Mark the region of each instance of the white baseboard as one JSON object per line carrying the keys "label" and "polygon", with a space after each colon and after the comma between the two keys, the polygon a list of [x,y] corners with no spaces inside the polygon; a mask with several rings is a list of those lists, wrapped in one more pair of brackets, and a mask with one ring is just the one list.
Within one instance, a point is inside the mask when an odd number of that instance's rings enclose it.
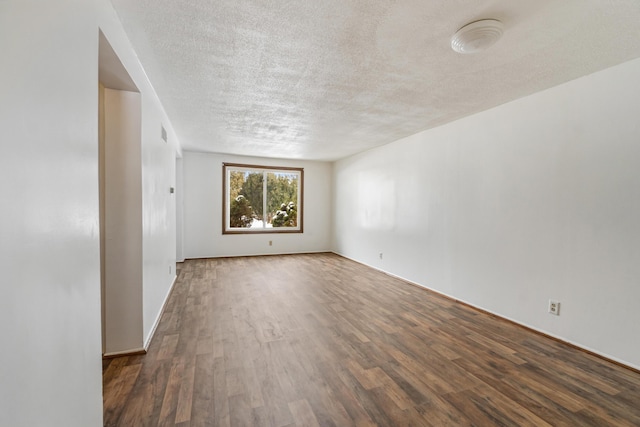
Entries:
{"label": "white baseboard", "polygon": [[174,288],[175,284],[177,280],[177,275],[175,275],[173,279],[172,283],[166,295],[161,308],[154,322],[154,324],[147,337],[144,344],[144,351],[146,352],[154,336],[162,316],[164,312],[169,298]]}
{"label": "white baseboard", "polygon": [[135,349],[123,350],[125,351],[110,352],[104,353],[102,357],[105,358],[113,358],[123,356],[135,355],[146,354],[146,349],[144,348],[133,348]]}
{"label": "white baseboard", "polygon": [[284,252],[262,253],[229,254],[225,255],[221,254],[206,256],[201,256],[185,257],[185,261],[188,260],[209,259],[228,258],[254,257],[267,256],[290,255],[319,254],[317,253],[336,253],[329,250],[314,250],[312,251],[306,251]]}

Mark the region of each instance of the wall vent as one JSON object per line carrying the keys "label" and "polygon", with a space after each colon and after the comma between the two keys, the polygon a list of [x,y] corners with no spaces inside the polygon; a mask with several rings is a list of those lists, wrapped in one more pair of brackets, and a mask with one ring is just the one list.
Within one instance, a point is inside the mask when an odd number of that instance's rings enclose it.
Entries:
{"label": "wall vent", "polygon": [[166,130],[162,125],[161,128],[161,137],[166,143],[167,141],[167,134]]}

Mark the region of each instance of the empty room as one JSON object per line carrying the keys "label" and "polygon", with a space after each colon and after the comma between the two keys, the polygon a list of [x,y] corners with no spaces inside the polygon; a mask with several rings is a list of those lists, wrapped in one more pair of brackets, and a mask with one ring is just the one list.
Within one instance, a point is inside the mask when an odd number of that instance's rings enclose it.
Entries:
{"label": "empty room", "polygon": [[640,426],[640,57],[640,2],[633,0],[452,1],[274,0],[0,0],[0,120],[5,130],[1,172],[5,183],[0,230],[4,277],[0,292],[0,426],[92,427],[107,426]]}

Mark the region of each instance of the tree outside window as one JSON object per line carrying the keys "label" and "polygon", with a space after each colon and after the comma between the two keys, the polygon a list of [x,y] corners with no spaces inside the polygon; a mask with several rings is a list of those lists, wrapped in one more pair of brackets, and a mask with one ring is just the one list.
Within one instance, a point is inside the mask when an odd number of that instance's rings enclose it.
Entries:
{"label": "tree outside window", "polygon": [[302,196],[303,168],[274,168],[254,165],[224,164],[224,194],[225,198],[224,209],[225,209],[223,233],[283,232],[302,232]]}

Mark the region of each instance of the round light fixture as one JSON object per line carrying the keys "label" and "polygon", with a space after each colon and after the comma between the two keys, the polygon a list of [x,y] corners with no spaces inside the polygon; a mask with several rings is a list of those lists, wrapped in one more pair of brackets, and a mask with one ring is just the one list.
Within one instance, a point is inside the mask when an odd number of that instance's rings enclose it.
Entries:
{"label": "round light fixture", "polygon": [[500,21],[493,19],[486,19],[473,22],[466,25],[459,29],[451,38],[451,46],[453,50],[459,53],[466,54],[479,52],[488,48],[496,42],[503,34],[503,25]]}

